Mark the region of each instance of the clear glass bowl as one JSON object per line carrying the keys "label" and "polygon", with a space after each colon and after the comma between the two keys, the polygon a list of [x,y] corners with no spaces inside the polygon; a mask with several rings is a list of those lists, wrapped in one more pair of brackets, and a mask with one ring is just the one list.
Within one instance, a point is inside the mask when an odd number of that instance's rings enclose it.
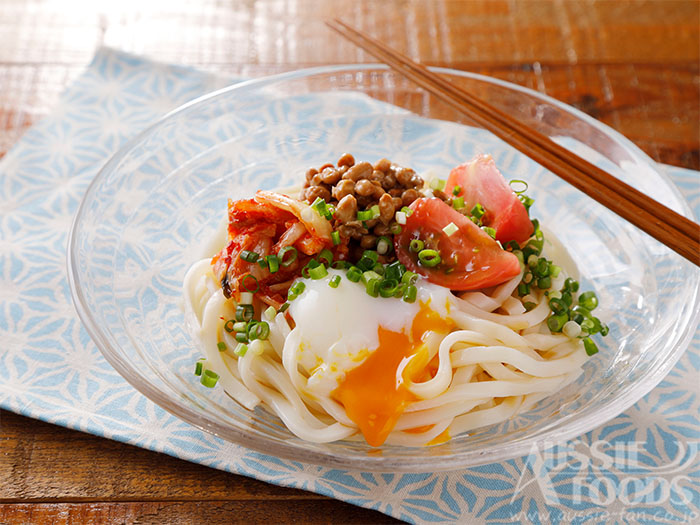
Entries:
{"label": "clear glass bowl", "polygon": [[[377,65],[351,65],[311,69],[238,84],[187,104],[133,139],[106,164],[89,188],[75,219],[69,245],[69,274],[75,305],[88,331],[111,365],[140,392],[181,419],[227,440],[272,455],[327,466],[378,471],[427,471],[450,470],[527,454],[534,444],[575,437],[618,415],[656,385],[669,372],[687,346],[697,326],[700,273],[697,268],[398,75]],[[384,157],[419,170],[447,170],[481,152],[491,153],[507,178],[527,179],[534,202],[533,214],[565,244],[580,270],[586,286],[596,289],[601,305],[598,316],[607,321],[612,331],[599,344],[601,351],[586,362],[581,380],[512,420],[455,437],[443,445],[419,448],[384,446],[376,450],[358,441],[317,444],[303,442],[287,431],[277,418],[264,410],[247,411],[219,389],[204,389],[193,374],[194,361],[201,356],[184,327],[181,294],[183,276],[226,213],[226,199],[250,196],[258,188],[270,189],[296,182],[307,167],[332,161],[345,151],[371,161]],[[439,68],[441,74],[688,217],[691,211],[669,179],[634,145],[614,131],[574,109],[530,90],[487,77]]]}

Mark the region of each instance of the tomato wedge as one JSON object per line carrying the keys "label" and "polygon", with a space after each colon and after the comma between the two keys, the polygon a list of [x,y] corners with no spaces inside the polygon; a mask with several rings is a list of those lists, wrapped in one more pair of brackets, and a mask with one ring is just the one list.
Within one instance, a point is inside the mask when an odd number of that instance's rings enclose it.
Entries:
{"label": "tomato wedge", "polygon": [[[400,262],[408,269],[424,276],[431,282],[455,290],[472,290],[494,286],[518,275],[521,270],[517,256],[502,249],[497,242],[469,219],[439,199],[435,198],[419,198],[410,205],[412,212],[408,217],[402,232],[394,237],[394,247]],[[411,251],[410,244],[415,238],[424,244],[424,249],[436,250],[440,255],[441,261],[437,266],[429,267],[419,261],[418,253]],[[443,229],[451,223],[458,229],[449,236]]]}
{"label": "tomato wedge", "polygon": [[482,218],[482,224],[495,229],[497,240],[504,244],[512,240],[522,244],[533,234],[534,229],[525,207],[498,170],[493,159],[490,155],[478,155],[473,159],[452,169],[448,178],[445,191],[448,195],[452,195],[455,186],[459,186],[460,190],[457,196],[461,196],[469,210],[478,203],[482,205],[485,210],[485,214]]}

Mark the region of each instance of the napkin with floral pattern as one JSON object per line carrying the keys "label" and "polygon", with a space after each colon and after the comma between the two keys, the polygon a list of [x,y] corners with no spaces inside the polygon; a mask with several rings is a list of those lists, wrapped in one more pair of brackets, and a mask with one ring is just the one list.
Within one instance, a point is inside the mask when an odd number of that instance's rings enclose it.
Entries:
{"label": "napkin with floral pattern", "polygon": [[[677,523],[700,521],[700,331],[665,381],[625,413],[580,438],[545,449],[533,449],[528,456],[448,473],[388,474],[336,470],[267,456],[223,441],[175,418],[139,394],[108,365],[83,328],[72,306],[66,275],[65,254],[70,223],[87,186],[104,162],[130,137],[176,106],[233,81],[180,66],[165,65],[109,49],[100,49],[83,75],[65,92],[53,113],[30,130],[0,162],[0,405],[7,410],[281,485],[301,488],[377,510],[409,522],[532,523],[636,522]],[[691,204],[697,217],[700,213],[700,173],[664,166]]]}

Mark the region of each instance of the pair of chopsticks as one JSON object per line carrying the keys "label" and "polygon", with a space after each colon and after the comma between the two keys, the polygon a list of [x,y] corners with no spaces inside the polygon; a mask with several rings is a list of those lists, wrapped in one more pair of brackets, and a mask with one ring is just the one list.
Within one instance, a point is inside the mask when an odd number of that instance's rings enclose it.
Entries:
{"label": "pair of chopsticks", "polygon": [[548,137],[456,86],[444,78],[364,33],[337,19],[325,23],[331,28],[441,100],[467,116],[480,125],[612,211],[700,267],[700,226],[554,142]]}

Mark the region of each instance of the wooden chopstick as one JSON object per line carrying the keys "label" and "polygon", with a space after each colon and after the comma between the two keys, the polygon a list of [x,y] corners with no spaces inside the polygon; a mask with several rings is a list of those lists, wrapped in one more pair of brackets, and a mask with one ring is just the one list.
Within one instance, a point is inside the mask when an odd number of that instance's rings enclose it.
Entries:
{"label": "wooden chopstick", "polygon": [[327,21],[330,27],[457,110],[466,115],[480,125],[542,165],[603,205],[700,267],[700,226],[569,151],[542,134],[469,93],[389,47],[339,20]]}

